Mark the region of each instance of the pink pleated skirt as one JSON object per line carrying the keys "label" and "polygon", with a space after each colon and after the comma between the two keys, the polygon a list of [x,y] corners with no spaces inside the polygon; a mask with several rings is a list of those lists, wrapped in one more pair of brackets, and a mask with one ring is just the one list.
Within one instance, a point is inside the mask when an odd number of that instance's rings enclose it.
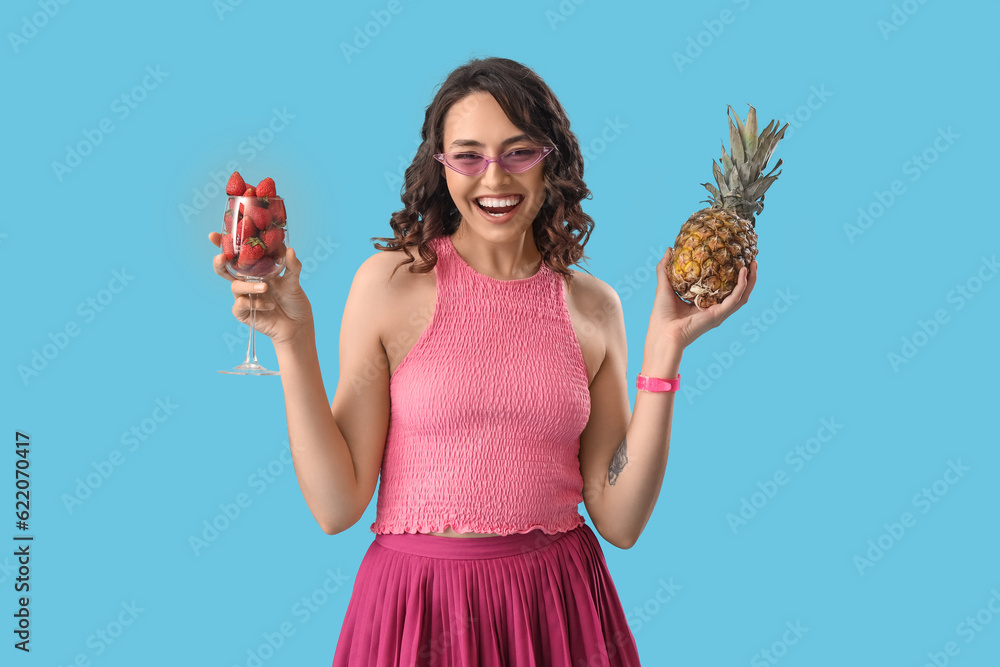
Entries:
{"label": "pink pleated skirt", "polygon": [[455,538],[422,534],[377,534],[361,562],[335,652],[333,667],[360,666],[600,667],[640,665],[637,648],[595,534],[585,523],[570,531],[547,536],[542,530],[506,536],[474,538]]}

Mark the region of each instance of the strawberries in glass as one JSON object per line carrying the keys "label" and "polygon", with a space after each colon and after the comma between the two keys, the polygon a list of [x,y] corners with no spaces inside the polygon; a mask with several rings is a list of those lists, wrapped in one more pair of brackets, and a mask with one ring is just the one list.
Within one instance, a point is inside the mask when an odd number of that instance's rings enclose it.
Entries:
{"label": "strawberries in glass", "polygon": [[286,214],[283,200],[277,194],[273,178],[265,178],[256,186],[248,185],[238,171],[233,173],[227,184],[226,192],[229,196],[224,214],[222,250],[230,273],[238,278],[251,280],[266,278],[280,273],[283,268],[286,249]]}

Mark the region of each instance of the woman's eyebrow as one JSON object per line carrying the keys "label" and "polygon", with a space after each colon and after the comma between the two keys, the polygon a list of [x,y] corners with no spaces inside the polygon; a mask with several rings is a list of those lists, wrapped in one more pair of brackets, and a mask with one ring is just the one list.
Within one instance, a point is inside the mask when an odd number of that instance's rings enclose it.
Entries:
{"label": "woman's eyebrow", "polygon": [[[482,143],[471,139],[457,139],[450,144],[450,147],[475,147],[482,148],[486,146]],[[524,134],[520,134],[506,139],[501,142],[501,146],[504,146],[522,141],[530,140],[528,136]]]}

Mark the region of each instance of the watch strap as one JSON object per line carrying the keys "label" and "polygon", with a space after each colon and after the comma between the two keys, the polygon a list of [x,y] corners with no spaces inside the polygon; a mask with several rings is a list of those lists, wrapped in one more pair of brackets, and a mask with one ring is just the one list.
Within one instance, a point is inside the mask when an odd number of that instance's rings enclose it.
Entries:
{"label": "watch strap", "polygon": [[644,375],[640,373],[637,379],[637,389],[653,392],[675,392],[679,389],[680,373],[676,378],[670,379],[657,378]]}

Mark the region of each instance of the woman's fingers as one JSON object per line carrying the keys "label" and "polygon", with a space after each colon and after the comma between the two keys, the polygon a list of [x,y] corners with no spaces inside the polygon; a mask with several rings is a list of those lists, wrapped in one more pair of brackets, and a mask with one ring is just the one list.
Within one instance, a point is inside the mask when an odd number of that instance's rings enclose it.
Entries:
{"label": "woman's fingers", "polygon": [[[733,294],[740,294],[733,310],[733,313],[747,303],[750,294],[756,281],[756,262],[754,261],[748,267],[741,269],[741,274]],[[731,294],[727,299],[732,297]]]}
{"label": "woman's fingers", "polygon": [[738,277],[737,283],[733,290],[720,302],[706,309],[706,311],[712,323],[710,328],[717,327],[745,303],[749,294],[749,287],[747,283],[747,276],[750,271],[746,268],[741,268]]}
{"label": "woman's fingers", "polygon": [[213,259],[213,268],[217,274],[233,283],[235,279],[226,268],[226,260],[223,254],[218,254]]}
{"label": "woman's fingers", "polygon": [[288,246],[286,250],[285,257],[285,268],[283,276],[283,279],[289,279],[295,282],[292,284],[297,284],[302,267],[302,262],[298,260],[297,255],[292,247]]}
{"label": "woman's fingers", "polygon": [[233,294],[237,296],[249,294],[261,294],[267,291],[268,287],[267,282],[253,282],[237,280],[233,279],[231,287]]}
{"label": "woman's fingers", "polygon": [[[251,308],[251,295],[238,295],[234,301],[233,314],[239,318],[249,312]],[[258,296],[254,296],[252,308],[257,311],[267,311],[274,310],[276,306],[275,302],[271,299],[264,299]]]}
{"label": "woman's fingers", "polygon": [[[226,268],[226,260],[223,254],[221,253],[213,257],[213,268],[217,274],[231,282],[234,281],[234,278]],[[221,243],[222,235],[217,232],[210,232],[208,236],[210,242],[217,247],[221,247]]]}
{"label": "woman's fingers", "polygon": [[755,259],[747,269],[747,276],[748,282],[741,296],[739,304],[737,308],[741,307],[746,304],[757,280],[757,263]]}
{"label": "woman's fingers", "polygon": [[[233,315],[240,321],[249,323],[251,306],[249,295],[238,296],[234,301],[232,311]],[[255,299],[252,309],[258,312],[262,310],[260,300]]]}
{"label": "woman's fingers", "polygon": [[747,279],[748,269],[741,267],[738,277],[737,283],[732,292],[718,305],[723,320],[745,303],[744,297],[747,295]]}

